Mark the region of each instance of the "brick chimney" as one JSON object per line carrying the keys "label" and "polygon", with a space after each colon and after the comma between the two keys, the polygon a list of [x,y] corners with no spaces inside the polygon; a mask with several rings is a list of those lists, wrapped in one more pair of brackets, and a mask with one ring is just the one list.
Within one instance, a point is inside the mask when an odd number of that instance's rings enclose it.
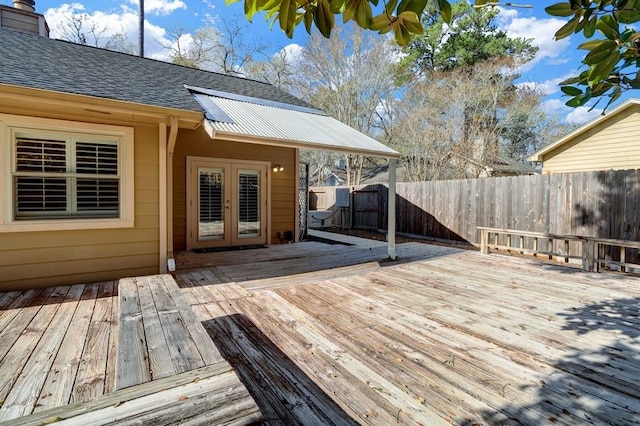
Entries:
{"label": "brick chimney", "polygon": [[35,34],[49,38],[49,27],[43,15],[35,12],[35,0],[13,0],[13,7],[0,5],[0,28],[4,28],[24,32]]}

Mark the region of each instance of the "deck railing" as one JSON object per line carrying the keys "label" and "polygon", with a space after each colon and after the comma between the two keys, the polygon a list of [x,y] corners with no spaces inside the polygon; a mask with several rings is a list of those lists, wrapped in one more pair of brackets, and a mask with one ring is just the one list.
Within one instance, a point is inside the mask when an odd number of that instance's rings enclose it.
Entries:
{"label": "deck railing", "polygon": [[[548,234],[528,231],[482,227],[476,227],[481,233],[481,253],[488,254],[492,250],[499,250],[526,255],[543,256],[550,260],[562,261],[569,264],[572,260],[581,262],[583,270],[598,272],[605,268],[617,270],[621,272],[640,272],[640,263],[638,254],[640,253],[640,242],[634,241],[567,235]],[[631,255],[628,257],[628,249]]]}

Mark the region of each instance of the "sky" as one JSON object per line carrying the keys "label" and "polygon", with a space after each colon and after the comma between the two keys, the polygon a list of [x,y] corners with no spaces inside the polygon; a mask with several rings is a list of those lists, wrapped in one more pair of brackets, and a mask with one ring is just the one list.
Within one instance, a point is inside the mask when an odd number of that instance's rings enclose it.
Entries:
{"label": "sky", "polygon": [[[558,86],[559,82],[580,72],[580,53],[576,48],[583,40],[577,35],[558,41],[553,40],[553,34],[567,21],[546,15],[544,8],[559,0],[545,1],[531,0],[518,3],[534,5],[532,8],[503,8],[496,23],[511,36],[528,38],[539,49],[534,60],[525,66],[518,84],[535,87],[545,93],[543,104],[547,111],[557,113],[567,124],[580,125],[598,116],[603,110],[596,108],[590,111],[588,106],[574,109],[563,105],[569,99],[561,94]],[[271,30],[263,15],[257,15],[251,24],[245,20],[242,0],[227,7],[224,0],[145,0],[145,55],[152,58],[166,60],[169,52],[164,46],[171,45],[168,32],[182,26],[186,35],[201,27],[209,25],[218,26],[225,20],[238,20],[247,29],[249,37],[269,46],[270,53],[275,53],[282,49],[294,50],[306,44],[308,37],[303,25],[296,29],[293,39],[288,39],[276,24]],[[59,24],[72,13],[87,13],[105,28],[104,36],[120,33],[126,34],[137,47],[138,0],[80,0],[76,2],[61,0],[36,0],[36,11],[45,15],[53,37],[59,37]],[[633,95],[628,92],[616,104]],[[1,0],[6,4],[10,4],[11,0]],[[604,99],[601,104],[607,104]]]}

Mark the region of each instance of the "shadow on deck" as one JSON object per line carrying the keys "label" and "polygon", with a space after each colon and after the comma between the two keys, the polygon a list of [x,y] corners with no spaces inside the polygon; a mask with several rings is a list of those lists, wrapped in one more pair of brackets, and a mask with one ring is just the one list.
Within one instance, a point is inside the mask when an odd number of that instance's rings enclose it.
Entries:
{"label": "shadow on deck", "polygon": [[357,425],[342,408],[300,369],[279,347],[260,331],[250,319],[240,313],[216,318],[202,322],[206,329],[224,357],[236,371],[256,402],[262,413],[266,424],[307,425],[311,424],[336,425]]}

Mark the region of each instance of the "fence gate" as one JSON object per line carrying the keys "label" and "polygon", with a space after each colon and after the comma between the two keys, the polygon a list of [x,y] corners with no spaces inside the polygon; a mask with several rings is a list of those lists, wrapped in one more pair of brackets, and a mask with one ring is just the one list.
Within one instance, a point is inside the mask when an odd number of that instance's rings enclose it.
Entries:
{"label": "fence gate", "polygon": [[298,173],[299,179],[299,191],[298,195],[299,213],[298,222],[299,220],[299,240],[303,239],[307,236],[308,226],[307,222],[309,206],[309,165],[305,163],[299,163],[299,169]]}
{"label": "fence gate", "polygon": [[379,223],[380,219],[379,214],[379,189],[377,185],[373,185],[358,189],[354,189],[352,193],[353,206],[352,209],[352,221],[354,229],[376,230],[380,228]]}

